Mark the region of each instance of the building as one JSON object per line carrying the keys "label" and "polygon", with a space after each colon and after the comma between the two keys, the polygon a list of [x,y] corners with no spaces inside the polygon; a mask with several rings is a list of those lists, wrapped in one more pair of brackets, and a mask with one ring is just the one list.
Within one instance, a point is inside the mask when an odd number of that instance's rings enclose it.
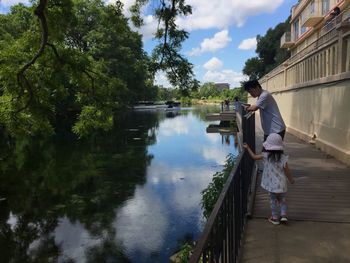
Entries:
{"label": "building", "polygon": [[218,91],[222,91],[226,89],[227,91],[230,87],[230,84],[228,83],[215,83],[215,86]]}
{"label": "building", "polygon": [[[350,64],[350,0],[300,0],[291,10],[290,32],[286,32],[281,39],[281,47],[288,48],[291,52],[290,58],[259,80],[262,86],[273,94],[279,106],[287,127],[287,131],[305,140],[314,142],[318,148],[346,163],[350,164]],[[255,101],[249,97],[250,102]]]}

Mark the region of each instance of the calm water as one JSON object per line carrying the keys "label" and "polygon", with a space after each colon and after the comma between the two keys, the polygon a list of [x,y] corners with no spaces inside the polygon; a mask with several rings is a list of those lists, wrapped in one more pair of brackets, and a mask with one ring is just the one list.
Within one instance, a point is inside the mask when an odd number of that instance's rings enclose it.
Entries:
{"label": "calm water", "polygon": [[[222,138],[220,134],[205,134],[208,124],[205,120],[206,111],[218,111],[218,108],[204,108],[185,109],[175,113],[155,112],[136,112],[121,116],[110,133],[96,136],[92,139],[78,142],[67,138],[57,138],[53,141],[44,141],[23,139],[15,145],[5,144],[1,145],[0,198],[0,262],[168,262],[168,258],[177,250],[184,240],[197,239],[203,227],[202,211],[200,206],[201,196],[200,192],[207,186],[215,172],[221,170],[228,153],[236,153],[233,136]],[[14,147],[13,153],[7,153]]]}

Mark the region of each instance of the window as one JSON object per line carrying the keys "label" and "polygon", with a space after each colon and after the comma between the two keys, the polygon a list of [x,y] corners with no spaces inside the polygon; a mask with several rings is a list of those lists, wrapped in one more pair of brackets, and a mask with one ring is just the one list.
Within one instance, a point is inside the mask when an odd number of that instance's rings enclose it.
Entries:
{"label": "window", "polygon": [[305,26],[301,27],[301,31],[300,29],[301,32],[300,33],[301,35],[307,31],[308,27],[303,27]]}
{"label": "window", "polygon": [[329,8],[330,3],[329,2],[331,1],[327,0],[322,0],[322,15],[324,15],[328,12],[330,7]]}
{"label": "window", "polygon": [[299,19],[297,19],[294,23],[293,25],[294,31],[293,30],[294,36],[294,40],[296,41],[299,37]]}
{"label": "window", "polygon": [[309,7],[310,9],[309,10],[310,14],[314,14],[315,12],[315,1],[314,0],[310,2],[310,6]]}
{"label": "window", "polygon": [[[300,31],[300,35],[302,35],[305,31],[306,33],[307,28],[305,26],[301,26]],[[301,25],[304,23],[303,18],[303,14],[300,14],[299,21],[301,21]]]}

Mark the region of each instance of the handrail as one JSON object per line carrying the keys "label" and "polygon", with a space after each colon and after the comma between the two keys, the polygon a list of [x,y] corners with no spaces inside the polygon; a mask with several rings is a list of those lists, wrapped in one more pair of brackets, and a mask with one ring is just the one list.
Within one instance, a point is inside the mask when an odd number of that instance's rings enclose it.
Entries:
{"label": "handrail", "polygon": [[[220,262],[225,263],[230,263],[237,262],[240,256],[241,240],[242,239],[248,206],[249,195],[251,192],[251,177],[254,165],[254,161],[246,151],[242,151],[237,158],[235,164],[211,213],[204,229],[201,237],[197,243],[189,261],[190,263],[207,262],[216,263]],[[245,111],[241,103],[235,102],[236,113],[240,115],[242,120],[243,141],[251,145],[251,149],[255,149],[255,118],[254,114],[250,116],[245,116]]]}
{"label": "handrail", "polygon": [[216,219],[218,215],[219,211],[223,204],[224,199],[231,185],[235,175],[239,169],[239,165],[244,155],[244,152],[241,152],[236,160],[236,164],[233,169],[229,176],[219,197],[216,203],[212,212],[209,217],[200,239],[197,244],[195,249],[191,257],[190,262],[190,263],[195,262],[199,262],[201,255],[202,257],[202,252],[205,248],[206,243],[208,239]]}

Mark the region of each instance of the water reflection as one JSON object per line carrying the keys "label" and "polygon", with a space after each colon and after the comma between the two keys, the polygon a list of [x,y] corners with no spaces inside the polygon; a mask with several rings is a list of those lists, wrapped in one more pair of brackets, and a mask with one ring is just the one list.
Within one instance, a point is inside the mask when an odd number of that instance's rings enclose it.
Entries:
{"label": "water reflection", "polygon": [[166,112],[137,112],[130,115],[120,116],[113,131],[108,134],[96,135],[93,139],[79,142],[69,138],[47,141],[26,139],[2,148],[0,154],[3,159],[0,172],[0,197],[5,199],[0,202],[0,250],[3,262],[167,262],[170,255],[178,249],[182,240],[198,237],[203,226],[202,213],[200,206],[201,190],[205,188],[216,171],[220,170],[229,152],[235,151],[232,145],[222,144],[220,134],[206,134],[205,129],[208,124],[203,121],[208,108],[194,108],[196,109],[178,112],[170,118]]}

